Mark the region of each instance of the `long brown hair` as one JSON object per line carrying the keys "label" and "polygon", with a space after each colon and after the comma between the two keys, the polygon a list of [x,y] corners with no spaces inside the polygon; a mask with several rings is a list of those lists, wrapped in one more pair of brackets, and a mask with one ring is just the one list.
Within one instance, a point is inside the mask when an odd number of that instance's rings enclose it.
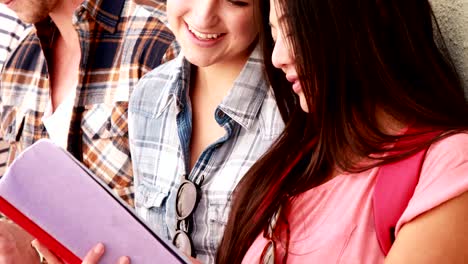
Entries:
{"label": "long brown hair", "polygon": [[[301,111],[290,86],[284,82],[284,75],[272,67],[270,59],[273,45],[268,24],[269,4],[265,0],[262,6],[263,23],[261,40],[264,47],[266,70],[282,114],[287,120],[286,128],[275,144],[247,173],[234,192],[234,201],[224,236],[218,251],[217,263],[240,263],[251,244],[267,225],[268,220],[281,204],[287,203],[290,198],[325,182],[335,167],[350,172],[361,171],[403,158],[442,138],[468,129],[468,107],[460,80],[448,55],[441,52],[435,44],[433,32],[440,32],[428,1],[424,0],[275,0],[287,18],[285,28],[290,38],[290,44],[295,53],[297,71],[311,113]],[[390,135],[381,129],[375,113],[381,110],[402,124],[417,126],[422,133],[437,130],[445,131],[428,142],[412,141],[396,154],[378,158],[373,155],[389,152],[387,146],[395,141],[413,137],[418,135]],[[317,141],[299,164],[285,176],[281,177],[289,165],[312,139]],[[370,158],[376,162],[361,167],[349,156],[350,151],[354,157]]]}

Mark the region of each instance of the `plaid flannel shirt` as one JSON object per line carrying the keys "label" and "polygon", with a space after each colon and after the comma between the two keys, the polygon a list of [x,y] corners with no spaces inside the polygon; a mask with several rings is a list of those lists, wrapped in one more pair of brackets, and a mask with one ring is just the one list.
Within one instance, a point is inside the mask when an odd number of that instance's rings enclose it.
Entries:
{"label": "plaid flannel shirt", "polygon": [[[18,19],[15,13],[4,5],[0,3],[0,72],[9,54],[16,48],[20,41],[29,31],[31,27]],[[6,167],[6,163],[9,145],[0,138],[0,176],[4,173]]]}
{"label": "plaid flannel shirt", "polygon": [[[134,197],[132,167],[128,142],[127,109],[129,97],[139,78],[157,66],[166,59],[173,58],[177,49],[173,35],[166,26],[164,3],[155,3],[151,6],[136,5],[133,1],[117,0],[86,0],[74,11],[73,22],[79,36],[82,54],[79,73],[79,82],[76,88],[76,96],[70,126],[68,149],[94,173],[103,180],[121,197],[132,205]],[[47,138],[48,134],[41,121],[50,97],[49,75],[45,57],[50,51],[51,43],[56,27],[50,19],[35,25],[35,29],[26,38],[6,63],[1,77],[0,96],[0,113],[1,119],[0,134],[10,144],[8,164],[25,148],[42,138]]]}
{"label": "plaid flannel shirt", "polygon": [[201,196],[196,209],[193,214],[193,231],[191,235],[198,259],[205,263],[214,263],[216,251],[224,232],[231,205],[231,195],[235,187],[249,168],[262,156],[283,130],[284,124],[277,107],[273,94],[264,78],[262,54],[257,48],[251,55],[228,93],[216,109],[213,117],[219,125],[225,129],[225,135],[204,150],[191,170],[189,164],[189,147],[192,130],[192,111],[188,93],[191,74],[191,65],[181,54],[176,59],[162,65],[147,75],[140,81],[131,98],[129,109],[129,133],[135,176],[136,200],[136,211],[160,236],[170,240],[174,237],[177,223],[175,208],[178,188],[185,174],[192,181],[201,185]]}

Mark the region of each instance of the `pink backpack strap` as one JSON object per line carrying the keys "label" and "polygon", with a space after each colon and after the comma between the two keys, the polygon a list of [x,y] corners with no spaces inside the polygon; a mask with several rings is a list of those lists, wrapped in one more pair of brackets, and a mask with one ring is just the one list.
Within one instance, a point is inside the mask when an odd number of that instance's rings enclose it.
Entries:
{"label": "pink backpack strap", "polygon": [[[382,252],[387,255],[395,239],[394,234],[397,223],[407,206],[413,194],[418,183],[420,174],[426,153],[429,147],[428,147],[407,158],[396,162],[384,165],[380,167],[377,175],[377,179],[373,195],[373,203],[374,219],[377,236]],[[429,133],[422,135],[420,139],[430,139],[441,133],[439,132],[435,133]]]}

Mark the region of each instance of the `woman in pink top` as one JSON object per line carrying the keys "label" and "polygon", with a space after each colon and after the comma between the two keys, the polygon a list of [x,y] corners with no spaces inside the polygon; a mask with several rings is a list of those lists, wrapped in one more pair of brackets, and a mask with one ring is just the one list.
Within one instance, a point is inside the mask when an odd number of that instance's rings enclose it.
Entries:
{"label": "woman in pink top", "polygon": [[[468,263],[468,108],[459,79],[448,57],[444,57],[434,44],[431,9],[427,0],[271,0],[270,4],[262,4],[263,36],[265,58],[272,57],[272,61],[265,60],[267,72],[282,114],[289,121],[283,134],[269,152],[250,169],[236,189],[229,221],[217,255],[217,263],[356,263],[360,264],[391,263]],[[412,198],[396,224],[394,244],[386,257],[377,239],[372,199],[377,173],[382,165],[402,159],[429,146]],[[97,253],[90,252],[85,263],[92,263],[103,252]],[[396,142],[405,144],[399,149],[392,148]],[[435,130],[440,132],[426,140]],[[241,0],[234,4],[253,1]]]}
{"label": "woman in pink top", "polygon": [[[266,68],[283,115],[290,119],[286,129],[276,144],[244,177],[235,192],[232,209],[223,240],[218,251],[217,263],[468,263],[468,107],[459,79],[449,60],[437,48],[433,39],[432,11],[427,0],[388,1],[384,0],[272,0],[263,9],[265,59],[272,55],[272,66],[266,60]],[[429,145],[418,183],[408,205],[396,224],[394,243],[386,257],[378,243],[374,219],[372,199],[377,173],[381,165],[403,159]],[[404,143],[402,147],[389,152],[396,142]],[[433,135],[434,131],[441,131],[426,139],[425,135]]]}

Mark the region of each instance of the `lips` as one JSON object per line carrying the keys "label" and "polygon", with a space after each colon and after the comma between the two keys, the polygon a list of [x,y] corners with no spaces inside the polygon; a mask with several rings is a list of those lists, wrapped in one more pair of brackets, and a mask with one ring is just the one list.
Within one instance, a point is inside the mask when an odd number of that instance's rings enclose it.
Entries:
{"label": "lips", "polygon": [[297,81],[298,81],[298,77],[295,75],[286,75],[286,78],[289,82],[294,83]]}
{"label": "lips", "polygon": [[197,30],[191,26],[187,23],[186,24],[187,28],[194,36],[200,40],[204,41],[215,40],[226,34],[224,33],[204,33]]}
{"label": "lips", "polygon": [[300,83],[301,82],[297,81],[293,83],[292,88],[295,93],[300,94],[298,93],[302,92],[302,88]]}
{"label": "lips", "polygon": [[191,32],[197,37],[202,40],[206,40],[215,39],[221,36],[223,34],[207,34],[199,32],[192,28],[193,27],[188,26],[189,31]]}
{"label": "lips", "polygon": [[300,93],[302,90],[301,85],[297,76],[298,75],[286,75],[286,79],[291,83],[292,83],[292,88],[295,93]]}

